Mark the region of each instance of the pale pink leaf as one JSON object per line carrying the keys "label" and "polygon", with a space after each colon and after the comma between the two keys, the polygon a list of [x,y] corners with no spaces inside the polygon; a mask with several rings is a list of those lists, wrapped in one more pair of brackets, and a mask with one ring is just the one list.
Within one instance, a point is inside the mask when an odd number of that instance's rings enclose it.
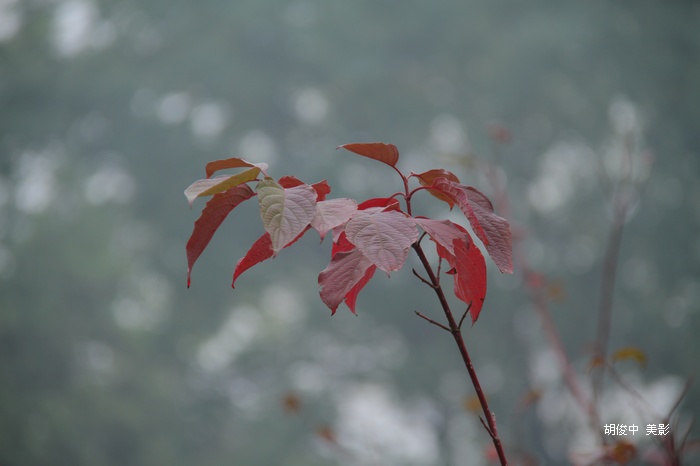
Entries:
{"label": "pale pink leaf", "polygon": [[507,220],[495,214],[491,202],[483,193],[472,187],[466,186],[465,190],[473,212],[475,217],[481,226],[488,241],[484,243],[489,254],[494,262],[502,273],[513,273],[512,254],[512,238],[509,223]]}
{"label": "pale pink leaf", "polygon": [[346,294],[345,298],[345,302],[348,307],[353,314],[356,314],[356,301],[360,291],[367,285],[373,276],[377,268],[375,265],[371,265],[366,271],[364,275],[360,281],[356,283],[352,289]]}
{"label": "pale pink leaf", "polygon": [[323,302],[335,313],[336,309],[358,282],[362,280],[368,268],[372,267],[372,262],[357,249],[346,252],[339,252],[333,256],[328,266],[318,275],[318,283],[321,288],[320,295]]}
{"label": "pale pink leaf", "polygon": [[466,242],[470,240],[468,233],[465,228],[448,220],[436,220],[425,218],[415,218],[414,221],[437,243],[448,250],[450,254],[455,255],[453,243],[455,239]]}
{"label": "pale pink leaf", "polygon": [[315,215],[311,222],[311,226],[318,231],[322,240],[326,233],[330,230],[346,223],[357,210],[357,204],[353,199],[341,198],[317,202]]}
{"label": "pale pink leaf", "polygon": [[408,255],[410,246],[418,239],[418,231],[413,220],[402,213],[394,211],[384,211],[376,212],[358,211],[347,224],[345,230],[348,240],[353,244],[378,267],[387,273],[401,269]]}
{"label": "pale pink leaf", "polygon": [[508,221],[494,213],[492,205],[486,196],[474,188],[456,183],[444,178],[437,178],[430,188],[446,195],[458,205],[470,223],[475,233],[483,243],[492,259],[502,273],[513,273],[512,256],[512,244],[511,233]]}
{"label": "pale pink leaf", "polygon": [[274,256],[291,241],[304,231],[314,217],[317,193],[312,187],[305,184],[286,189],[270,178],[266,178],[258,184],[257,189],[261,216],[265,230],[270,234]]}

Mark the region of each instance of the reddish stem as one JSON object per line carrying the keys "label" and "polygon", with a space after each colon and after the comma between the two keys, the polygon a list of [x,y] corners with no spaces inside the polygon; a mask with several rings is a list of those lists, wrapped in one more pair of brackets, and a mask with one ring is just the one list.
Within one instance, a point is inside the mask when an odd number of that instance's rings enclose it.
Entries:
{"label": "reddish stem", "polygon": [[501,440],[498,434],[495,416],[489,407],[488,402],[481,387],[480,381],[474,368],[462,335],[460,326],[456,321],[451,310],[448,302],[436,276],[424,252],[419,244],[415,243],[413,247],[422,263],[436,293],[444,312],[448,322],[447,328],[452,335],[457,345],[470,377],[486,419],[485,427],[492,440],[502,466],[507,466],[507,461]]}

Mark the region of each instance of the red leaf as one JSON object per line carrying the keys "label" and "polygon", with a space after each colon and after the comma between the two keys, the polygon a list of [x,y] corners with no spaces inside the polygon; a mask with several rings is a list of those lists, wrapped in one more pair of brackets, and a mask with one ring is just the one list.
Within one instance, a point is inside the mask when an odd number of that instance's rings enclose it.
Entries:
{"label": "red leaf", "polygon": [[282,187],[286,188],[290,188],[298,186],[305,184],[304,182],[293,176],[282,176],[278,181],[278,182]]}
{"label": "red leaf", "polygon": [[411,173],[411,176],[418,178],[419,182],[424,186],[428,186],[432,185],[435,180],[439,178],[445,178],[449,180],[454,182],[459,183],[459,180],[457,176],[451,172],[443,169],[432,169],[422,173]]}
{"label": "red leaf", "polygon": [[[432,185],[437,178],[444,178],[454,182],[459,183],[459,180],[455,174],[443,169],[433,169],[422,173],[417,174],[412,172],[410,175],[416,177],[421,185],[428,187]],[[430,194],[439,199],[446,202],[450,205],[451,210],[454,206],[454,201],[449,197],[441,193],[434,190],[429,190]]]}
{"label": "red leaf", "polygon": [[452,268],[445,273],[453,276],[455,296],[467,304],[471,303],[470,312],[472,323],[476,321],[483,306],[486,294],[487,282],[486,267],[484,257],[465,231],[468,240],[454,239],[452,246],[453,254],[445,247],[436,241],[436,247],[438,256],[446,260]]}
{"label": "red leaf", "polygon": [[328,266],[318,275],[318,283],[321,288],[320,295],[321,299],[331,310],[333,315],[340,304],[353,289],[365,276],[367,270],[372,266],[372,262],[357,249],[354,249],[348,252],[339,252],[333,256]]}
{"label": "red leaf", "polygon": [[355,143],[342,145],[337,148],[343,148],[362,156],[377,160],[393,167],[395,166],[399,158],[399,153],[397,148],[392,144],[388,144],[377,142],[372,143]]}
{"label": "red leaf", "polygon": [[[253,245],[249,250],[244,257],[240,259],[236,265],[232,282],[232,288],[235,288],[235,281],[241,274],[250,268],[274,256],[271,238],[269,233],[265,232]],[[306,229],[290,242],[285,245],[283,249],[292,245],[300,239],[311,227],[307,225]]]}
{"label": "red leaf", "polygon": [[317,193],[317,201],[324,201],[327,194],[331,193],[331,188],[327,181],[323,179],[323,181],[310,185]]}
{"label": "red leaf", "polygon": [[414,221],[437,243],[448,250],[450,254],[455,255],[453,245],[453,241],[456,239],[466,242],[470,242],[471,238],[466,229],[460,225],[454,223],[448,220],[436,220],[424,218],[414,218]]}
{"label": "red leaf", "polygon": [[366,270],[365,274],[361,280],[346,294],[345,298],[345,302],[353,314],[356,314],[355,308],[356,302],[357,297],[360,291],[366,286],[373,276],[377,268],[374,264]]}
{"label": "red leaf", "polygon": [[346,252],[350,251],[356,247],[347,239],[346,231],[342,231],[338,238],[338,240],[333,243],[332,252],[332,257],[336,255],[336,253],[341,252]]}
{"label": "red leaf", "polygon": [[481,310],[486,296],[487,282],[485,261],[479,249],[471,241],[466,243],[455,238],[453,243],[456,259],[455,268],[457,273],[454,275],[455,285],[455,296],[468,304],[471,303],[470,312],[472,323],[475,323]]}
{"label": "red leaf", "polygon": [[[326,195],[331,192],[330,186],[325,179],[323,181],[310,185],[316,191],[317,195],[317,201],[321,201],[325,200]],[[291,188],[305,184],[304,182],[293,176],[283,176],[277,181],[281,186],[285,188]]]}
{"label": "red leaf", "polygon": [[228,158],[230,159],[219,160],[208,163],[205,168],[207,178],[209,178],[217,171],[231,168],[254,167],[259,168],[262,173],[266,175],[266,171],[269,166],[265,163],[252,163],[239,158]]}
{"label": "red leaf", "polygon": [[364,210],[377,207],[384,208],[381,210],[387,211],[391,210],[400,211],[400,208],[398,200],[394,198],[374,198],[366,200],[358,205],[358,210]]}
{"label": "red leaf", "polygon": [[271,240],[269,233],[265,232],[253,245],[248,251],[245,256],[238,261],[235,268],[231,287],[235,289],[235,281],[241,274],[253,266],[272,257],[274,253]]}
{"label": "red leaf", "polygon": [[238,205],[242,202],[254,196],[254,192],[246,185],[238,185],[224,192],[214,195],[206,204],[199,218],[195,223],[193,231],[186,246],[188,263],[187,280],[187,286],[190,287],[191,277],[191,271],[194,264],[203,251],[209,243],[215,232],[229,213]]}
{"label": "red leaf", "polygon": [[496,215],[493,211],[493,206],[486,196],[474,188],[455,183],[444,178],[437,178],[430,189],[443,193],[455,202],[460,208],[469,221],[474,231],[485,246],[487,251],[502,273],[513,273],[512,256],[512,244],[511,233],[508,221]]}

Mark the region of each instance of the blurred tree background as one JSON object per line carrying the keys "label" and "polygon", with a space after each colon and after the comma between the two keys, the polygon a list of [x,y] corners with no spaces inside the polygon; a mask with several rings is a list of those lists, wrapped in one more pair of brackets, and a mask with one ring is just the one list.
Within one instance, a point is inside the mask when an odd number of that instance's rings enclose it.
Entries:
{"label": "blurred tree background", "polygon": [[[507,184],[511,220],[528,263],[550,280],[552,313],[579,374],[585,381],[596,322],[602,262],[612,217],[602,173],[614,177],[624,138],[633,137],[637,154],[653,153],[654,164],[639,200],[623,232],[610,347],[639,346],[649,358],[646,370],[624,361],[619,365],[625,379],[662,414],[670,408],[686,379],[697,367],[700,289],[700,184],[698,180],[700,140],[700,5],[691,1],[516,2],[512,1],[318,1],[0,0],[0,465],[121,465],[326,464],[483,465],[488,438],[468,405],[472,390],[453,344],[442,333],[414,316],[413,309],[438,316],[435,299],[406,269],[387,278],[379,275],[359,297],[357,318],[342,308],[332,319],[316,293],[316,275],[329,262],[329,241],[319,246],[312,236],[241,277],[234,292],[229,287],[234,265],[262,231],[253,202],[234,211],[194,269],[192,288],[185,289],[185,244],[203,201],[188,209],[182,190],[203,175],[206,161],[234,156],[270,163],[272,176],[292,174],[310,183],[328,178],[335,197],[363,198],[393,193],[400,186],[390,169],[333,149],[343,143],[378,140],[398,145],[405,171],[443,166],[491,196],[493,176]],[[526,450],[542,464],[562,464],[593,448],[595,437],[564,387],[517,264],[513,277],[490,272],[489,293],[479,322],[466,335],[509,453]],[[653,423],[618,384],[608,384],[601,400],[603,423]],[[693,385],[681,406],[681,420],[700,412],[700,386]],[[520,401],[535,390],[541,400],[523,411]],[[437,217],[449,213],[426,202],[424,214]],[[650,441],[640,433],[632,439],[643,449]]]}

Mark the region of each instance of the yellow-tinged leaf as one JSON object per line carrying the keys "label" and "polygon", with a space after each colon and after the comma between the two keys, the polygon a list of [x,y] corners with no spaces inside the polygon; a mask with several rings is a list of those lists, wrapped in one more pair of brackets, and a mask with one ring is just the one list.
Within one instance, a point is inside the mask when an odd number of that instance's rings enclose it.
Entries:
{"label": "yellow-tinged leaf", "polygon": [[625,347],[618,350],[612,355],[612,359],[613,363],[623,360],[628,360],[630,359],[638,362],[642,367],[646,367],[647,358],[644,352],[638,348],[634,347]]}
{"label": "yellow-tinged leaf", "polygon": [[260,172],[260,168],[255,167],[244,171],[235,175],[224,175],[213,178],[202,179],[195,182],[188,187],[184,193],[191,206],[195,198],[212,195],[223,192],[231,188],[247,182],[255,180]]}

